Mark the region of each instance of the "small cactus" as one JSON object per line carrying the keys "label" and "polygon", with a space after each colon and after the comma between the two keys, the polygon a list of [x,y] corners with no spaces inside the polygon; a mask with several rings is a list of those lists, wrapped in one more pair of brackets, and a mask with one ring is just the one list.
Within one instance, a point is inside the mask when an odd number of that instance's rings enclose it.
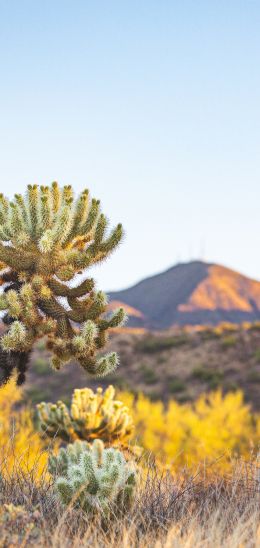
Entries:
{"label": "small cactus", "polygon": [[107,297],[102,291],[95,291],[95,284],[93,279],[88,278],[75,285],[74,278],[91,266],[104,260],[119,244],[123,233],[121,224],[117,225],[110,234],[106,235],[108,220],[100,211],[100,202],[94,199],[90,200],[89,191],[85,189],[75,201],[71,186],[59,187],[56,182],[50,187],[46,186],[28,185],[26,197],[17,193],[12,203],[0,193],[0,285],[4,285],[4,292],[0,297],[0,310],[5,311],[4,322],[10,327],[1,339],[1,346],[4,352],[29,353],[36,339],[47,336],[47,345],[53,355],[52,365],[59,370],[63,363],[75,359],[90,375],[103,376],[115,369],[118,363],[118,356],[114,352],[98,358],[97,353],[106,345],[109,329],[123,324],[126,315],[121,307],[107,318]]}
{"label": "small cactus", "polygon": [[55,486],[60,499],[63,505],[66,506],[72,503],[76,508],[80,508],[87,513],[91,514],[98,513],[106,515],[111,512],[115,514],[119,511],[126,510],[133,500],[134,492],[136,484],[136,469],[133,465],[126,462],[124,456],[119,450],[112,448],[104,448],[104,443],[100,440],[95,440],[92,445],[84,444],[84,442],[76,442],[65,449],[61,449],[57,457],[50,461],[49,469],[52,474],[55,469],[55,464],[58,471],[62,471],[60,476],[56,479]]}
{"label": "small cactus", "polygon": [[118,443],[123,444],[132,433],[134,428],[133,420],[127,407],[121,402],[114,399],[115,395],[115,388],[111,385],[103,392],[102,388],[98,388],[96,393],[88,388],[74,390],[70,410],[61,400],[54,404],[43,402],[37,405],[39,425],[42,431],[52,438],[57,436],[66,442],[79,439],[89,441],[100,437],[106,443]]}
{"label": "small cactus", "polygon": [[91,446],[88,442],[78,440],[73,443],[66,446],[66,448],[61,447],[57,455],[51,454],[49,455],[48,464],[48,470],[52,476],[58,476],[56,475],[66,476],[70,464],[78,464],[80,457],[84,451],[90,450]]}

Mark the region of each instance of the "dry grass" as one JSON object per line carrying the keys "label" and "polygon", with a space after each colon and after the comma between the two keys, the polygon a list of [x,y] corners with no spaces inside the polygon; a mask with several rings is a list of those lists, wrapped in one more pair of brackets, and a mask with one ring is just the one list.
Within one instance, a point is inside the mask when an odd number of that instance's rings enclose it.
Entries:
{"label": "dry grass", "polygon": [[64,510],[56,499],[52,483],[45,477],[36,483],[37,467],[29,473],[16,470],[15,476],[10,475],[1,481],[0,496],[0,546],[37,546],[59,548],[78,547],[109,548],[147,547],[156,548],[188,547],[193,548],[248,548],[260,546],[260,492],[259,471],[254,463],[246,465],[240,462],[235,465],[231,475],[225,478],[210,476],[210,482],[204,473],[198,471],[197,477],[188,477],[187,472],[177,479],[160,471],[150,462],[146,470],[146,478],[139,487],[135,503],[130,511],[123,517],[106,522],[101,519],[89,520],[88,516],[71,508]]}

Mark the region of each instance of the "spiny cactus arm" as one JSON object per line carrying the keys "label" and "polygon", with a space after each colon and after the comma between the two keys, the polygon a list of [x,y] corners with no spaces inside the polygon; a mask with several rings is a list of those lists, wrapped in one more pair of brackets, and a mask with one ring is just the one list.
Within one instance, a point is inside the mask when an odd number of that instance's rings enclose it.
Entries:
{"label": "spiny cactus arm", "polygon": [[120,308],[116,309],[112,315],[107,319],[103,319],[103,318],[97,321],[97,324],[100,331],[106,330],[110,328],[114,328],[124,326],[127,321],[128,317],[125,311],[121,306]]}
{"label": "spiny cactus arm", "polygon": [[34,267],[34,255],[31,253],[24,250],[23,254],[22,254],[14,248],[9,246],[5,246],[0,243],[0,261],[4,263],[7,266],[17,271],[33,269]]}
{"label": "spiny cactus arm", "polygon": [[70,322],[65,313],[62,317],[57,318],[57,324],[56,333],[57,337],[66,338],[67,338],[71,339],[75,334]]}
{"label": "spiny cactus arm", "polygon": [[17,319],[21,316],[22,310],[22,305],[18,295],[16,291],[14,290],[9,290],[3,298],[7,301],[7,306],[10,316],[16,319]]}
{"label": "spiny cactus arm", "polygon": [[68,318],[69,318],[74,321],[77,322],[81,323],[87,320],[88,316],[88,310],[90,309],[94,302],[94,293],[91,292],[87,298],[80,300],[74,297],[69,296],[67,299],[68,299],[68,303],[71,308],[67,312]]}
{"label": "spiny cactus arm", "polygon": [[42,300],[44,299],[39,299],[38,303],[41,310],[48,316],[57,320],[59,318],[63,318],[66,313],[63,306],[53,297]]}
{"label": "spiny cactus arm", "polygon": [[51,289],[56,296],[61,296],[75,298],[82,297],[93,290],[95,284],[93,279],[87,279],[82,282],[76,287],[70,287],[65,284],[63,284],[54,278],[49,280],[48,284]]}
{"label": "spiny cactus arm", "polygon": [[98,291],[94,296],[94,300],[90,308],[88,309],[87,314],[87,318],[91,320],[96,320],[100,315],[106,311],[107,302],[107,298],[106,294],[102,291]]}
{"label": "spiny cactus arm", "polygon": [[52,184],[51,190],[52,198],[52,204],[53,212],[55,215],[58,211],[60,207],[61,201],[61,191],[57,182],[55,180]]}
{"label": "spiny cactus arm", "polygon": [[100,208],[100,200],[92,199],[90,208],[86,220],[79,229],[78,234],[79,236],[83,236],[86,237],[93,228],[94,227],[98,217]]}
{"label": "spiny cactus arm", "polygon": [[0,209],[1,213],[4,217],[6,219],[8,215],[9,211],[9,201],[1,192],[0,197]]}
{"label": "spiny cactus arm", "polygon": [[71,420],[68,408],[63,402],[59,401],[57,405],[53,404],[47,404],[43,402],[37,405],[37,416],[38,422],[42,431],[47,435],[52,438],[57,436],[66,441],[73,441],[77,439]]}
{"label": "spiny cactus arm", "polygon": [[71,199],[67,199],[55,224],[52,230],[52,235],[53,243],[59,243],[59,245],[66,241],[66,237],[70,231],[72,223],[72,197]]}
{"label": "spiny cactus arm", "polygon": [[30,229],[30,233],[32,240],[36,242],[38,238],[39,234],[39,190],[38,185],[28,185],[27,190],[27,195],[29,215]]}
{"label": "spiny cactus arm", "polygon": [[8,333],[2,336],[1,343],[2,349],[5,351],[19,351],[24,352],[28,351],[31,347],[32,341],[30,335],[22,323],[18,321],[12,323]]}
{"label": "spiny cactus arm", "polygon": [[94,371],[94,375],[98,377],[103,377],[115,371],[119,363],[119,359],[117,354],[115,351],[104,356],[97,361],[95,365]]}
{"label": "spiny cactus arm", "polygon": [[51,227],[53,216],[52,197],[50,188],[47,186],[43,187],[42,185],[41,190],[41,228],[44,232],[45,231]]}
{"label": "spiny cactus arm", "polygon": [[8,230],[13,245],[24,248],[30,241],[30,237],[28,233],[28,227],[25,222],[24,218],[20,209],[17,204],[10,202],[10,209],[11,212],[10,217],[10,222]]}
{"label": "spiny cactus arm", "polygon": [[73,495],[73,488],[65,477],[59,477],[56,482],[56,487],[58,491],[61,501],[62,504],[66,506],[69,505]]}
{"label": "spiny cactus arm", "polygon": [[5,294],[0,294],[0,310],[3,311],[1,310],[6,310],[8,307],[8,303],[7,298]]}
{"label": "spiny cactus arm", "polygon": [[87,217],[88,213],[89,203],[89,190],[85,189],[78,198],[75,209],[71,229],[65,241],[65,245],[73,246],[73,242],[76,237],[81,235],[81,231],[82,227],[86,222]]}
{"label": "spiny cactus arm", "polygon": [[23,218],[26,229],[26,232],[29,232],[29,221],[28,210],[27,205],[22,195],[20,194],[15,194],[15,201],[20,210],[21,213]]}
{"label": "spiny cactus arm", "polygon": [[98,251],[106,254],[106,256],[112,252],[119,244],[122,239],[123,235],[123,229],[122,224],[118,224],[114,229],[109,237],[104,241],[100,243]]}
{"label": "spiny cactus arm", "polygon": [[120,224],[114,229],[109,237],[105,241],[100,241],[100,237],[106,223],[106,218],[102,215],[102,223],[100,223],[98,231],[96,235],[96,242],[93,238],[93,241],[86,250],[82,250],[75,253],[71,255],[71,263],[75,268],[82,269],[88,268],[90,266],[102,261],[111,254],[113,250],[117,247],[121,240],[123,235],[122,225]]}

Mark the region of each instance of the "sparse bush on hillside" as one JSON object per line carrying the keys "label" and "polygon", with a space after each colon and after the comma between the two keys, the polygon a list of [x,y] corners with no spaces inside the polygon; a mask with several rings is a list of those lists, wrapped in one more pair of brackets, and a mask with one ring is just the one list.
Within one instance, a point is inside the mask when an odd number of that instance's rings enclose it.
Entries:
{"label": "sparse bush on hillside", "polygon": [[181,346],[189,342],[189,337],[184,333],[175,336],[165,337],[148,336],[144,338],[140,341],[139,341],[137,345],[137,349],[144,351],[142,352],[152,353],[161,351],[166,350],[172,348]]}
{"label": "sparse bush on hillside", "polygon": [[257,363],[260,363],[260,349],[257,349],[254,354],[254,358]]}
{"label": "sparse bush on hillside", "polygon": [[186,390],[186,384],[181,379],[175,378],[169,378],[167,381],[167,385],[168,389],[171,394],[175,394],[183,391]]}
{"label": "sparse bush on hillside", "polygon": [[118,449],[110,448],[104,448],[104,443],[100,440],[96,439],[91,445],[75,442],[77,445],[77,459],[71,457],[72,452],[68,450],[62,450],[66,455],[67,460],[66,463],[68,465],[63,467],[63,475],[56,479],[55,485],[61,501],[63,505],[67,506],[72,504],[90,514],[99,513],[106,515],[110,513],[111,515],[127,509],[133,500],[133,496],[136,483],[136,471],[132,464],[126,462],[123,454]]}
{"label": "sparse bush on hillside", "polygon": [[34,369],[38,375],[42,376],[47,375],[49,375],[50,370],[48,360],[40,357],[39,357],[34,360]]}
{"label": "sparse bush on hillside", "polygon": [[[102,376],[115,369],[118,362],[117,354],[113,353],[97,359],[97,354],[107,341],[108,329],[124,324],[125,314],[121,307],[108,318],[104,318],[104,313],[108,310],[106,296],[103,292],[94,290],[94,279],[86,279],[74,287],[71,283],[75,276],[94,264],[101,262],[116,248],[122,237],[122,228],[121,223],[107,236],[108,219],[100,211],[100,202],[94,199],[90,202],[88,190],[84,190],[76,201],[71,186],[60,188],[56,182],[50,187],[46,186],[28,185],[26,197],[16,193],[13,203],[0,194],[0,266],[1,270],[0,283],[6,285],[3,293],[0,297],[0,309],[5,311],[5,321],[9,326],[8,332],[1,337],[1,345],[6,357],[3,369],[4,374],[3,383],[9,379],[12,370],[16,365],[20,372],[19,383],[24,381],[27,363],[21,363],[21,354],[27,355],[36,340],[42,337],[47,336],[47,346],[53,353],[52,365],[57,369],[73,358],[89,373],[93,375]],[[68,306],[61,299],[67,299]]]}
{"label": "sparse bush on hillside", "polygon": [[140,365],[140,367],[139,369],[141,373],[141,377],[143,382],[148,385],[155,384],[157,381],[158,383],[159,378],[158,376],[152,367],[148,367],[150,366],[148,365],[143,364],[145,365]]}
{"label": "sparse bush on hillside", "polygon": [[223,349],[231,348],[232,347],[236,346],[237,342],[237,337],[233,335],[227,335],[229,336],[225,336],[221,341],[221,345]]}
{"label": "sparse bush on hillside", "polygon": [[248,374],[247,379],[249,382],[256,383],[260,383],[260,371],[250,371]]}
{"label": "sparse bush on hillside", "polygon": [[210,388],[215,388],[223,381],[224,375],[222,371],[216,370],[212,370],[206,367],[202,366],[198,366],[193,369],[192,373],[192,377],[199,380],[203,382],[209,383]]}
{"label": "sparse bush on hillside", "polygon": [[43,402],[37,406],[38,414],[38,419],[41,430],[48,436],[52,438],[56,436],[67,442],[79,439],[89,441],[100,437],[105,443],[117,443],[124,444],[133,432],[134,426],[133,421],[128,408],[122,402],[115,399],[115,388],[111,385],[103,392],[102,388],[98,388],[96,393],[87,388],[74,390],[71,403],[70,410],[61,400],[55,404]]}

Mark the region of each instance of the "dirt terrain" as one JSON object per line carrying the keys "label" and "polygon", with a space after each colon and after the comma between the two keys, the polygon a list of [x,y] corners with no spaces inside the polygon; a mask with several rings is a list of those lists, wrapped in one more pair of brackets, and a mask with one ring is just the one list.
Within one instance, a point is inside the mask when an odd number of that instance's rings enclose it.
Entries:
{"label": "dirt terrain", "polygon": [[85,374],[77,364],[67,364],[61,372],[50,371],[48,352],[45,350],[44,343],[40,342],[33,353],[26,388],[27,396],[35,402],[44,401],[54,401],[59,398],[68,401],[73,388],[88,386],[90,387],[105,386],[112,383],[120,389],[129,390],[135,393],[141,391],[153,399],[161,399],[166,402],[171,397],[181,402],[191,401],[197,398],[200,393],[221,387],[224,392],[240,389],[244,391],[246,401],[251,403],[254,409],[260,409],[260,323],[245,327],[225,326],[200,330],[182,329],[160,332],[142,332],[127,330],[112,334],[108,350],[116,350],[120,356],[120,365],[115,373],[103,379],[93,379]]}

